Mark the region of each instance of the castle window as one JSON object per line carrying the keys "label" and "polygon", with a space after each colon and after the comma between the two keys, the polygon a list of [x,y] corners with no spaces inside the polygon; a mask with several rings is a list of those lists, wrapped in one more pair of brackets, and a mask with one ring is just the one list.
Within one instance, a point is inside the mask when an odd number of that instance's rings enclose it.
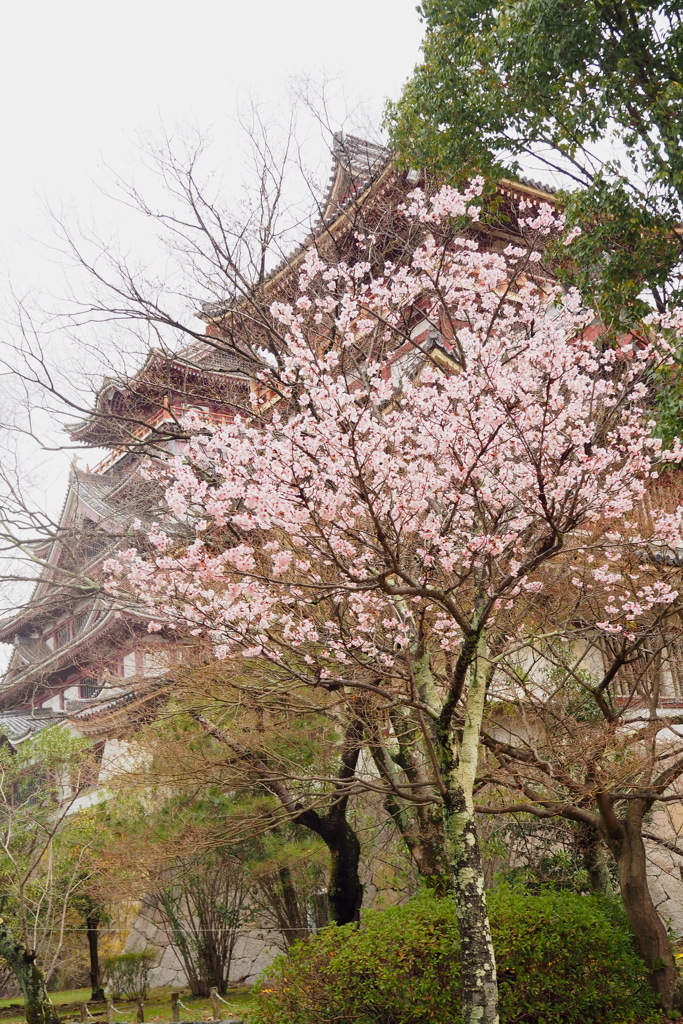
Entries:
{"label": "castle window", "polygon": [[108,540],[104,537],[91,535],[82,539],[80,546],[80,555],[89,562],[93,560],[103,552],[107,548]]}
{"label": "castle window", "polygon": [[102,689],[102,683],[94,677],[84,677],[80,683],[80,697],[83,699],[93,699],[99,695]]}
{"label": "castle window", "polygon": [[71,640],[72,634],[72,623],[68,622],[58,629],[55,634],[55,647],[61,647],[67,644]]}
{"label": "castle window", "polygon": [[75,619],[74,622],[73,634],[74,636],[83,631],[89,616],[89,610],[86,610],[78,615]]}
{"label": "castle window", "polygon": [[74,618],[64,623],[57,629],[53,635],[55,649],[64,646],[73,640],[85,627],[90,614],[90,609],[86,609]]}

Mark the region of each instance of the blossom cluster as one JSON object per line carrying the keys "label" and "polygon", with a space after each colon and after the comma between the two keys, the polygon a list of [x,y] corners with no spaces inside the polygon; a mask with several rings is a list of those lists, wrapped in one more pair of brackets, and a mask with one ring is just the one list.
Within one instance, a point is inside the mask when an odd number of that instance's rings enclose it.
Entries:
{"label": "blossom cluster", "polygon": [[[568,550],[576,561],[601,537],[608,562],[595,569],[591,583],[603,595],[596,625],[610,633],[633,628],[633,620],[677,598],[676,589],[612,567],[627,545],[683,547],[680,512],[654,513],[648,535],[636,536],[626,527],[664,461],[681,459],[681,445],[665,453],[646,415],[647,369],[670,358],[668,345],[656,340],[618,349],[597,343],[592,317],[575,294],[563,295],[551,283],[518,273],[525,250],[485,251],[471,237],[440,243],[437,229],[449,216],[476,216],[477,183],[464,194],[446,188],[430,200],[418,190],[409,197],[403,215],[424,226],[423,239],[409,260],[374,273],[367,262],[329,264],[312,248],[301,267],[299,300],[271,308],[286,335],[287,355],[277,389],[285,396],[267,418],[238,417],[208,435],[205,429],[155,471],[165,482],[168,507],[195,535],[194,541],[178,550],[170,523],[155,525],[147,551],[126,550],[109,563],[112,590],[127,585],[161,622],[209,637],[219,655],[263,655],[281,662],[298,657],[324,681],[367,663],[389,673],[413,641],[415,621],[426,614],[441,651],[455,654],[472,622],[508,615],[517,603],[541,599],[548,585],[547,562]],[[391,372],[393,349],[413,343],[400,329],[412,309],[436,332],[453,371],[447,372],[414,342],[421,369],[403,377]],[[531,228],[544,234],[562,225],[546,206],[527,218]],[[317,324],[332,327],[337,344],[321,344]],[[379,334],[385,346],[380,359],[372,345]]]}

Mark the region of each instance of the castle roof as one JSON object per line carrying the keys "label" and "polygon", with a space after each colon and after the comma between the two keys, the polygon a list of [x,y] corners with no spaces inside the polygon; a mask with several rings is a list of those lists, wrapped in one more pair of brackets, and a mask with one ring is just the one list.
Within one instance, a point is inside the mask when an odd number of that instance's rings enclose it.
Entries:
{"label": "castle roof", "polygon": [[[42,568],[30,598],[19,612],[0,620],[0,642],[10,643],[18,639],[8,670],[23,670],[20,666],[51,660],[53,653],[40,638],[23,635],[31,625],[62,614],[64,610],[85,598],[95,602],[99,590],[97,566],[103,558],[112,553],[117,539],[130,530],[134,521],[139,520],[142,524],[151,523],[149,516],[150,502],[154,499],[149,485],[143,486],[135,466],[128,466],[122,471],[116,467],[107,473],[91,473],[72,464],[65,498],[54,539],[47,545],[42,557]],[[85,535],[88,526],[91,532],[90,545]],[[79,553],[79,544],[83,541],[86,548]]]}
{"label": "castle roof", "polygon": [[[136,456],[154,436],[172,438],[183,408],[173,406],[173,395],[187,398],[186,406],[212,401],[215,406],[230,406],[236,395],[246,396],[254,374],[253,358],[234,347],[223,347],[214,339],[197,339],[175,354],[157,350],[151,351],[141,368],[127,380],[104,378],[91,415],[72,427],[71,438],[114,449],[94,473],[72,467],[57,538],[45,546],[40,577],[25,609],[0,623],[0,643],[17,639],[8,670],[0,687],[0,697],[29,685],[31,679],[64,670],[79,651],[84,653],[113,627],[118,615],[97,598],[98,582],[91,571],[102,558],[102,549],[78,564],[85,577],[82,588],[68,586],[69,576],[59,561],[64,557],[63,539],[77,522],[87,522],[112,542],[130,529],[134,518],[146,522],[145,508],[136,503],[132,488],[139,479]],[[316,238],[326,232],[332,235],[346,226],[350,212],[376,194],[382,196],[387,183],[396,181],[403,190],[419,181],[418,173],[397,170],[391,152],[382,145],[353,136],[335,133],[332,146],[333,166],[327,191],[320,207],[320,218],[310,235],[266,277],[266,286],[276,288],[277,280],[286,280]],[[88,628],[55,651],[30,627],[57,618],[85,597],[100,611],[90,615]],[[535,182],[504,180],[498,184],[502,194],[552,201],[552,191]],[[208,324],[220,324],[237,306],[223,303],[207,303],[197,315]],[[64,585],[61,605],[59,594],[60,582]]]}
{"label": "castle roof", "polygon": [[[173,435],[176,425],[174,416],[164,415],[160,407],[163,397],[174,391],[189,394],[197,400],[212,397],[230,404],[236,396],[225,379],[249,381],[254,379],[254,358],[247,351],[240,352],[233,343],[229,349],[218,344],[207,331],[207,339],[197,338],[176,353],[153,350],[138,371],[127,379],[104,378],[96,397],[93,413],[70,427],[71,439],[99,446],[116,446],[117,438],[122,447],[129,450],[144,446],[156,433],[161,440]],[[418,172],[398,172],[391,151],[381,144],[337,131],[332,140],[332,168],[326,193],[319,206],[320,216],[302,242],[270,270],[261,286],[268,290],[286,272],[294,269],[316,238],[326,233],[334,233],[355,206],[361,205],[372,195],[379,180],[386,175],[399,174],[409,183],[419,180]],[[202,302],[196,316],[208,324],[219,324],[246,303],[248,297],[239,295],[232,298]],[[553,189],[520,176],[518,180],[500,180],[499,191],[553,201]]]}
{"label": "castle roof", "polygon": [[30,712],[22,711],[4,711],[0,713],[0,736],[5,736],[13,747],[28,739],[45,728],[65,721],[65,715],[46,709],[36,709]]}

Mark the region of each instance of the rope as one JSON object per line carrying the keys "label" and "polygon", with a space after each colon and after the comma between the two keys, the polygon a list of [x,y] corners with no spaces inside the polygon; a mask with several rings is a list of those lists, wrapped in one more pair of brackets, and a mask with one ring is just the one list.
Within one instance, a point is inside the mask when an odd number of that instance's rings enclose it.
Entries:
{"label": "rope", "polygon": [[220,996],[220,994],[216,992],[215,995],[216,993],[217,998],[227,1006],[230,1007],[233,1012],[235,1011],[236,1005],[231,1003]]}
{"label": "rope", "polygon": [[178,1005],[179,1005],[184,1009],[191,1013],[194,1013],[198,1011],[192,1009],[187,1006],[179,999],[178,1000]]}
{"label": "rope", "polygon": [[111,1008],[113,1009],[115,1013],[117,1013],[121,1015],[125,1015],[128,1011],[121,1011],[116,1008],[113,1004],[113,1001],[111,1004]]}

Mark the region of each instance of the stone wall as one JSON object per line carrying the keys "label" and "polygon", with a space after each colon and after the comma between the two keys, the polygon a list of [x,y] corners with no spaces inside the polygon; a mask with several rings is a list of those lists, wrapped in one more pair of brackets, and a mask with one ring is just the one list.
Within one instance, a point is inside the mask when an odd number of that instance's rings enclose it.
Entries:
{"label": "stone wall", "polygon": [[[124,952],[136,952],[146,949],[154,950],[158,957],[157,965],[150,973],[150,984],[152,988],[163,986],[178,988],[187,988],[187,980],[182,963],[168,940],[159,910],[143,903],[125,944]],[[279,933],[254,928],[243,933],[238,937],[231,967],[230,982],[231,986],[252,984],[258,976],[272,961],[280,950],[278,945],[281,939]]]}

